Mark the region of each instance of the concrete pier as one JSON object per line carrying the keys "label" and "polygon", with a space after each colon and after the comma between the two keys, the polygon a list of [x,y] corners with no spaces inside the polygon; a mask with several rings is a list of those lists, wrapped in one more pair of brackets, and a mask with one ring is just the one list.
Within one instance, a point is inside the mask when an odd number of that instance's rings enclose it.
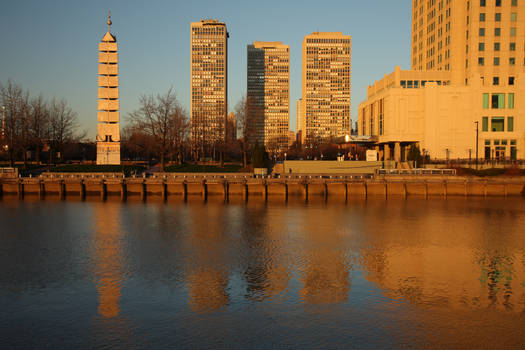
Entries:
{"label": "concrete pier", "polygon": [[327,198],[340,200],[359,199],[371,197],[407,197],[416,196],[428,198],[437,197],[468,197],[472,196],[489,197],[525,196],[525,177],[505,178],[485,178],[481,179],[465,177],[428,177],[365,179],[347,179],[339,177],[328,178],[318,177],[272,178],[257,178],[203,175],[203,176],[182,177],[176,176],[171,177],[133,178],[95,176],[87,177],[64,176],[58,177],[20,178],[0,179],[0,194],[6,196],[17,196],[22,198],[24,195],[55,196],[62,198],[75,197],[79,198],[98,196],[104,199],[108,197],[120,197],[123,201],[129,197],[145,199],[149,197],[165,200],[170,197],[177,197],[185,199],[189,196],[193,198],[237,198],[241,199],[253,198],[283,200],[293,198],[309,200]]}

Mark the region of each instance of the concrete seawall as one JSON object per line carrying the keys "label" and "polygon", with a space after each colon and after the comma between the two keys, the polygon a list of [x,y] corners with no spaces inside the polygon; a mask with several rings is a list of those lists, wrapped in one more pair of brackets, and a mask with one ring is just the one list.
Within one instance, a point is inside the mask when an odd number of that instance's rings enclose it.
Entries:
{"label": "concrete seawall", "polygon": [[290,179],[248,178],[219,178],[207,179],[203,176],[184,179],[175,177],[137,178],[20,178],[0,180],[0,195],[5,196],[17,196],[36,195],[41,197],[56,196],[63,198],[94,196],[105,198],[109,196],[119,196],[124,200],[129,197],[138,197],[144,199],[148,197],[158,197],[165,199],[171,197],[188,198],[186,197],[218,198],[241,197],[247,200],[251,197],[280,199],[295,198],[333,198],[346,199],[376,197],[440,197],[463,196],[492,197],[525,196],[525,177],[483,179],[463,177],[429,177],[366,179],[328,179],[307,177]]}

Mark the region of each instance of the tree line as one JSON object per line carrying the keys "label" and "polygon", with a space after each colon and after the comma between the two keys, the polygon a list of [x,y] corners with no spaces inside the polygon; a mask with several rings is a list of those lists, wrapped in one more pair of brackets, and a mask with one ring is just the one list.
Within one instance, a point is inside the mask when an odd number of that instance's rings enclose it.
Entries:
{"label": "tree line", "polygon": [[80,131],[77,114],[72,109],[65,100],[53,98],[48,100],[41,95],[33,96],[18,84],[10,80],[5,84],[0,84],[0,101],[3,114],[0,139],[2,158],[9,161],[12,167],[17,160],[23,160],[26,164],[31,153],[36,162],[40,162],[42,152],[47,153],[49,162],[55,162],[57,158],[62,158],[67,145],[77,142],[85,137],[86,133]]}
{"label": "tree line", "polygon": [[[190,135],[190,117],[177,98],[172,88],[165,93],[153,95],[140,95],[137,109],[124,116],[121,131],[121,160],[126,161],[159,162],[162,169],[169,163],[200,162],[213,161],[222,165],[226,162],[242,163],[246,169],[256,152],[257,158],[264,145],[259,145],[256,127],[263,117],[263,111],[250,97],[242,97],[235,106],[236,130],[222,130],[222,134],[231,136],[223,140],[206,140],[203,147],[202,140],[192,141]],[[94,140],[85,141],[86,132],[80,130],[77,113],[62,99],[47,99],[40,95],[33,96],[19,85],[10,80],[0,86],[0,103],[5,107],[0,140],[0,159],[7,160],[13,165],[17,161],[55,164],[73,159],[80,160],[94,161],[96,157],[96,144]],[[266,146],[267,158],[271,161],[282,160],[286,152],[288,159],[335,159],[343,151],[332,142],[318,143],[304,148],[296,142],[284,151],[270,142]],[[225,120],[220,127],[227,128],[229,123]]]}

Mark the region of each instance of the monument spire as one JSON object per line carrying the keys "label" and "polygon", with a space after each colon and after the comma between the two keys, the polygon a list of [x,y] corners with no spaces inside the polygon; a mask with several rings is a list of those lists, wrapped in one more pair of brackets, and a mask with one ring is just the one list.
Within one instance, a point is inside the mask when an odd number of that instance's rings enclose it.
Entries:
{"label": "monument spire", "polygon": [[111,11],[108,11],[108,18],[107,22],[108,28],[108,32],[110,32],[110,28],[112,23],[111,18]]}

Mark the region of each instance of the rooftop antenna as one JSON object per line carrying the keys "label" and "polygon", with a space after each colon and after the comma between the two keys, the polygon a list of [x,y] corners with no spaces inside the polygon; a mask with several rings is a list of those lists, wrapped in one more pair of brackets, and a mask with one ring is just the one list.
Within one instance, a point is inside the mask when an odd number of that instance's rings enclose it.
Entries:
{"label": "rooftop antenna", "polygon": [[112,23],[111,18],[111,13],[112,12],[108,11],[108,18],[107,22],[108,28],[108,32],[110,32],[110,27]]}

